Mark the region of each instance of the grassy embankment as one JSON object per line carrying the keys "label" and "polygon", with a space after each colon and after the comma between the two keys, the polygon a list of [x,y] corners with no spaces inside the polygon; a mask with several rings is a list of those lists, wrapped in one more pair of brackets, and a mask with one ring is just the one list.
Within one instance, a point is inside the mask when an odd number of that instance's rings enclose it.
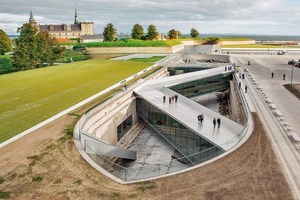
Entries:
{"label": "grassy embankment", "polygon": [[164,58],[166,57],[164,56],[151,56],[153,57],[145,58],[132,58],[127,61],[143,62],[155,62]]}
{"label": "grassy embankment", "polygon": [[75,50],[76,48],[93,47],[168,47],[181,44],[181,42],[177,40],[169,40],[165,41],[159,40],[155,41],[151,41],[137,40],[129,39],[127,40],[121,40],[114,42],[95,42],[78,44],[74,46]]}
{"label": "grassy embankment", "polygon": [[86,61],[78,62],[54,67],[50,67],[2,75],[0,79],[0,130],[0,143],[33,126],[71,106],[114,84],[144,69],[151,65],[149,63],[122,61],[112,61],[96,59]]}

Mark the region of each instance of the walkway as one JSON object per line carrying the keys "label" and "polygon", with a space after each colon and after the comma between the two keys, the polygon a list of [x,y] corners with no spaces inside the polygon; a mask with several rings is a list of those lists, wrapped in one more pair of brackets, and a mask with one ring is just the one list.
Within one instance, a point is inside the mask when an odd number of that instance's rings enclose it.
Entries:
{"label": "walkway", "polygon": [[[300,200],[300,163],[299,144],[292,139],[283,128],[282,125],[271,110],[271,109],[262,98],[261,93],[256,90],[257,86],[254,87],[249,78],[250,74],[254,78],[264,93],[273,103],[283,115],[285,122],[289,124],[292,129],[296,131],[296,134],[299,134],[300,126],[299,122],[300,120],[300,103],[298,99],[285,89],[282,85],[290,82],[291,78],[290,74],[291,70],[291,66],[286,65],[289,59],[297,59],[290,56],[277,56],[275,55],[271,56],[235,55],[234,59],[237,65],[241,65],[249,71],[249,75],[246,73],[246,78],[241,82],[248,85],[248,92],[246,96],[251,100],[255,109],[263,123],[266,130],[273,144],[274,149],[281,163],[296,198]],[[300,83],[300,68],[294,68],[294,76],[293,83]],[[284,72],[286,75],[286,81],[281,79]],[[248,60],[251,60],[251,66],[246,65]],[[274,79],[271,78],[271,73],[274,72]]]}
{"label": "walkway", "polygon": [[[226,151],[230,149],[237,144],[239,140],[238,138],[240,133],[244,127],[225,117],[175,92],[167,88],[166,87],[182,83],[189,81],[217,75],[223,73],[230,73],[228,72],[224,72],[224,67],[221,67],[213,69],[205,70],[193,73],[174,76],[156,80],[150,81],[146,84],[144,84],[134,90],[136,94],[162,110],[173,118],[180,122],[212,143],[218,145]],[[213,123],[213,118],[221,118],[221,127],[214,128]],[[173,102],[169,103],[168,97],[176,94],[179,96],[177,103]],[[203,124],[198,124],[197,116],[202,113],[205,119]],[[163,96],[167,96],[166,102],[163,104]]]}

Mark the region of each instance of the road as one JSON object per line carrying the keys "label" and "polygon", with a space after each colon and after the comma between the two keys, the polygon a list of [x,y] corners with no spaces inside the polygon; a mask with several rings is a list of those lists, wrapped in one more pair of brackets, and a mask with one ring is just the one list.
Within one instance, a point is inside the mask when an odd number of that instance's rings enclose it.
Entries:
{"label": "road", "polygon": [[[251,100],[260,118],[273,145],[273,147],[277,155],[296,198],[300,200],[300,164],[299,145],[290,138],[279,121],[274,115],[261,94],[252,83],[250,77],[254,78],[264,93],[273,103],[283,115],[285,120],[296,133],[300,136],[300,101],[282,86],[285,84],[291,83],[291,77],[292,67],[286,64],[290,59],[298,60],[300,57],[299,53],[298,55],[248,55],[231,55],[233,61],[243,69],[247,69],[248,72],[244,72],[247,77],[241,82],[248,85],[248,96]],[[293,83],[300,83],[300,68],[293,68]],[[274,74],[274,79],[271,78],[272,71]],[[284,81],[283,79],[283,74],[287,75]],[[249,59],[251,65],[247,65]]]}

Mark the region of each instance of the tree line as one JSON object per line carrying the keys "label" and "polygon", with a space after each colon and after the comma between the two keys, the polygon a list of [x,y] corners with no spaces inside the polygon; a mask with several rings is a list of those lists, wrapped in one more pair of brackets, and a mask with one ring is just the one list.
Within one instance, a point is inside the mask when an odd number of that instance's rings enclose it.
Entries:
{"label": "tree line", "polygon": [[[159,32],[157,30],[156,26],[152,25],[152,24],[148,26],[147,31],[147,33],[144,32],[144,28],[139,24],[135,24],[132,29],[131,31],[131,35],[132,39],[147,40],[154,40],[158,38],[159,34]],[[112,23],[108,23],[110,24],[107,24],[103,31],[104,41],[111,41],[109,42],[115,41],[118,39],[116,37],[117,31],[113,24]],[[170,39],[178,39],[182,34],[179,30],[171,29],[168,33],[169,40]],[[196,38],[199,37],[199,33],[196,29],[192,28],[190,32],[190,34],[192,38]]]}
{"label": "tree line", "polygon": [[[43,32],[38,31],[36,27],[33,26],[28,23],[19,28],[20,36],[14,40],[14,50],[13,47],[12,42],[8,36],[4,31],[0,29],[0,55],[3,55],[8,52],[13,52],[13,56],[10,58],[8,57],[0,58],[0,74],[8,73],[16,71],[32,69],[53,65],[56,60],[62,57],[65,48],[61,47],[58,42],[45,31]],[[132,29],[131,35],[132,39],[143,40],[157,40],[160,34],[157,30],[156,26],[152,25],[152,24],[148,26],[146,34],[142,25],[135,24]],[[104,41],[116,41],[117,39],[116,35],[117,31],[113,24],[109,22],[106,26],[103,31]],[[182,34],[179,30],[171,29],[168,33],[168,39],[175,39],[179,38]],[[191,37],[195,38],[199,37],[199,33],[196,29],[192,28],[190,33]]]}

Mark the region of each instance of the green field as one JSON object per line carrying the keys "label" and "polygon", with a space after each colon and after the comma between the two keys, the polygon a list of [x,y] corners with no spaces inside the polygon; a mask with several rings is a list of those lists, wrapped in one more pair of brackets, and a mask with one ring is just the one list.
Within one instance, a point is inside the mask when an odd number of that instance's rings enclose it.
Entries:
{"label": "green field", "polygon": [[151,56],[153,57],[145,58],[132,58],[127,61],[143,62],[155,62],[162,59],[166,57],[167,56]]}
{"label": "green field", "polygon": [[96,59],[91,60],[33,70],[18,72],[10,74],[1,75],[0,80],[0,143],[33,126],[81,101],[114,84],[148,67],[149,63],[123,61],[113,61]]}
{"label": "green field", "polygon": [[147,40],[148,41],[140,40],[129,39],[127,40],[120,40],[113,42],[95,42],[78,44],[74,46],[74,49],[78,48],[89,47],[168,47],[181,44],[181,42],[177,40],[170,40],[166,41],[160,40],[151,41]]}

